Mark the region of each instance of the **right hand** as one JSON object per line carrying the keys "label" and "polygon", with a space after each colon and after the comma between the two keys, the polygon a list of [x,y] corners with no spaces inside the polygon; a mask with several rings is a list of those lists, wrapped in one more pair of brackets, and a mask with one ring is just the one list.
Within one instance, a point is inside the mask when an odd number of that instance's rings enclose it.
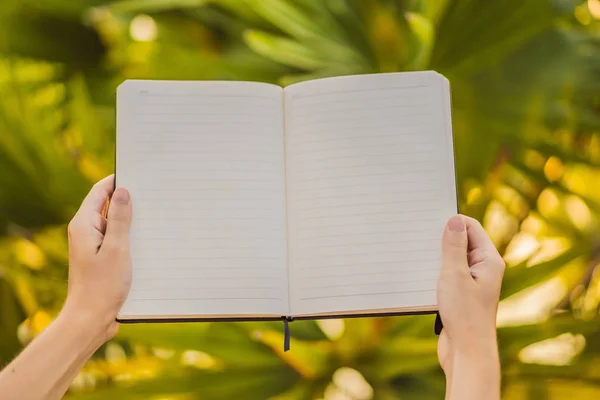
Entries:
{"label": "right hand", "polygon": [[497,362],[498,357],[496,339],[496,317],[505,263],[479,222],[473,218],[457,215],[449,219],[443,237],[443,263],[438,286],[438,302],[440,315],[444,327],[438,341],[438,354],[440,363],[446,374],[450,373],[458,358],[471,361]]}
{"label": "right hand", "polygon": [[[67,299],[62,313],[72,320],[81,322],[88,329],[101,336],[104,341],[113,337],[117,332],[119,324],[115,320],[129,292],[132,278],[132,270],[129,243],[129,231],[132,213],[131,201],[128,191],[119,187],[113,194],[115,177],[111,175],[94,185],[69,225],[69,278]],[[105,204],[111,198],[107,218],[102,214]]]}

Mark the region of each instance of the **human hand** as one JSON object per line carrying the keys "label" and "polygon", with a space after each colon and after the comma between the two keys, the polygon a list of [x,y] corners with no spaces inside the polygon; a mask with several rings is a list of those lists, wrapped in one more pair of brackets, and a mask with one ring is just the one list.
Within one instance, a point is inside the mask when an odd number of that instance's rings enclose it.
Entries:
{"label": "human hand", "polygon": [[478,221],[472,218],[459,215],[449,219],[443,236],[443,263],[438,286],[438,303],[440,315],[444,327],[438,342],[438,354],[441,365],[447,375],[451,375],[457,363],[466,364],[473,368],[480,368],[484,365],[496,366],[499,362],[496,340],[496,316],[505,264],[492,242]]}
{"label": "human hand", "polygon": [[[130,290],[132,275],[129,241],[129,231],[131,220],[131,203],[128,191],[123,188],[114,189],[114,174],[94,185],[69,225],[68,229],[69,241],[69,278],[67,299],[62,313],[68,315],[92,329],[97,329],[105,342],[117,333],[118,325],[116,317]],[[107,217],[101,213],[112,194]]]}

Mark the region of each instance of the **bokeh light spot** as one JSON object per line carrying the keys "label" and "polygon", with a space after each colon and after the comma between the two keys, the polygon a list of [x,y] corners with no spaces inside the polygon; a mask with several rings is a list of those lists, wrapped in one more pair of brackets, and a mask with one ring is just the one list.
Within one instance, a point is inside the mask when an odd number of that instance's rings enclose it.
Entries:
{"label": "bokeh light spot", "polygon": [[158,32],[157,26],[153,18],[145,14],[141,14],[133,18],[130,24],[130,34],[133,39],[137,41],[143,42],[147,42],[155,40],[157,36]]}

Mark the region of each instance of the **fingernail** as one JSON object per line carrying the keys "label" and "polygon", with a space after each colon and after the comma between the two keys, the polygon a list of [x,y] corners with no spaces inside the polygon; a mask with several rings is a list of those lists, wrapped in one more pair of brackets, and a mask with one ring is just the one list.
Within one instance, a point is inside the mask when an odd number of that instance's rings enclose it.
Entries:
{"label": "fingernail", "polygon": [[459,215],[455,215],[449,219],[447,225],[449,230],[455,232],[461,232],[465,230],[465,224],[463,218]]}
{"label": "fingernail", "polygon": [[130,200],[130,196],[128,191],[124,188],[117,188],[114,193],[111,200],[119,204],[128,204]]}

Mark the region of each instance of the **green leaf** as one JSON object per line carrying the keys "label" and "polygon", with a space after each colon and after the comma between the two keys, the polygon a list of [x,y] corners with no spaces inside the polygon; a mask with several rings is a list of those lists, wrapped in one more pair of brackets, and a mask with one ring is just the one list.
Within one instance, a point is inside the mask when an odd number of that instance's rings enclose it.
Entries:
{"label": "green leaf", "polygon": [[282,0],[272,0],[268,1],[258,0],[244,0],[255,12],[289,35],[300,40],[320,38],[334,39],[338,37],[338,33],[331,29],[331,25],[319,24],[307,14],[305,13],[293,2]]}
{"label": "green leaf", "polygon": [[7,54],[16,54],[21,56],[66,63],[69,67],[78,68],[89,68],[100,63],[106,52],[106,48],[95,31],[78,20],[51,13],[45,13],[33,8],[23,7],[14,13],[0,20],[3,39],[0,43],[0,53]]}
{"label": "green leaf", "polygon": [[319,57],[321,56],[313,50],[293,40],[282,37],[278,37],[261,31],[249,30],[244,35],[244,39],[250,48],[262,56],[293,67],[305,69],[316,69],[325,67],[327,63]]}
{"label": "green leaf", "polygon": [[434,28],[430,21],[421,15],[416,13],[406,13],[405,17],[408,25],[413,35],[414,40],[414,55],[412,61],[409,62],[407,67],[411,69],[425,69],[429,62],[430,55],[433,48],[434,34],[435,36]]}
{"label": "green leaf", "polygon": [[228,370],[221,372],[202,371],[189,368],[181,371],[173,372],[155,379],[144,381],[123,387],[117,387],[104,390],[100,390],[96,393],[72,395],[68,397],[75,400],[90,400],[111,398],[116,399],[146,399],[151,396],[181,394],[188,394],[194,399],[234,399],[263,400],[279,394],[291,388],[298,380],[298,376],[292,373],[289,368],[282,366],[281,368],[271,369]]}
{"label": "green leaf", "polygon": [[119,333],[119,339],[126,339],[136,342],[174,350],[200,350],[214,357],[230,366],[260,368],[281,366],[285,364],[270,347],[252,338],[252,334],[241,324],[223,322],[221,323],[171,323],[132,325],[123,324]]}
{"label": "green leaf", "polygon": [[[62,103],[41,106],[35,103],[34,97],[40,90],[50,89],[50,93],[61,89],[53,82],[46,82],[42,89],[27,90],[16,78],[12,87],[4,87],[4,94],[0,101],[0,130],[15,134],[0,136],[0,185],[3,189],[0,193],[0,232],[6,229],[5,220],[30,229],[66,223],[73,214],[84,195],[91,185],[78,169],[76,160],[63,143],[65,107]],[[9,74],[14,74],[18,65],[10,63],[0,64],[0,68],[5,67]],[[42,117],[46,111],[51,111],[50,119]],[[23,65],[38,66],[30,62]]]}
{"label": "green leaf", "polygon": [[527,364],[515,370],[519,377],[531,379],[536,378],[541,379],[547,382],[549,380],[572,380],[580,382],[583,382],[597,386],[600,384],[600,374],[596,373],[594,369],[588,368],[582,365],[576,366],[571,365],[567,366],[556,366],[532,364]]}
{"label": "green leaf", "polygon": [[18,327],[27,317],[18,300],[12,288],[7,281],[0,276],[0,361],[0,365],[3,366],[10,362],[18,353],[22,347],[17,336],[17,331]]}
{"label": "green leaf", "polygon": [[[444,398],[445,390],[445,380],[440,369],[439,371],[422,374],[397,377],[390,382],[391,387],[396,390],[395,391],[397,398],[404,400],[419,400],[424,399],[435,400]],[[390,397],[392,400],[394,397]]]}
{"label": "green leaf", "polygon": [[554,275],[567,264],[580,257],[584,256],[590,249],[583,244],[569,249],[553,259],[530,266],[525,262],[513,267],[509,267],[505,271],[503,282],[501,298],[505,298],[548,279]]}
{"label": "green leaf", "polygon": [[[319,327],[315,321],[305,320],[297,320],[289,325],[290,335],[297,340],[308,341],[315,341],[328,340],[327,337]],[[269,330],[284,333],[284,324],[281,322],[251,322],[240,324],[240,326],[250,333],[253,331],[262,330]]]}
{"label": "green leaf", "polygon": [[378,346],[374,355],[364,370],[366,374],[374,379],[378,379],[387,380],[402,375],[413,375],[439,368],[439,362],[437,356],[437,338],[420,339],[411,337],[398,336],[387,338]]}
{"label": "green leaf", "polygon": [[570,315],[565,313],[554,316],[546,321],[538,324],[505,327],[501,327],[497,329],[499,344],[502,356],[516,359],[520,351],[525,347],[533,343],[552,338],[565,333],[581,334],[587,337],[600,332],[600,322],[597,317],[593,320],[579,320]]}
{"label": "green leaf", "polygon": [[120,13],[126,13],[143,12],[150,13],[176,9],[193,8],[199,7],[214,0],[122,0],[111,3],[108,7],[113,11]]}
{"label": "green leaf", "polygon": [[443,17],[446,10],[451,0],[439,0],[437,1],[423,1],[417,2],[420,8],[422,13],[427,19],[431,21],[435,24],[439,22]]}
{"label": "green leaf", "polygon": [[475,0],[454,0],[449,5],[436,33],[436,46],[432,55],[433,68],[469,70],[473,68],[486,68],[495,64],[519,48],[530,39],[553,26],[555,14],[550,2],[543,0],[535,0],[524,2],[517,0],[492,0],[483,2]]}

